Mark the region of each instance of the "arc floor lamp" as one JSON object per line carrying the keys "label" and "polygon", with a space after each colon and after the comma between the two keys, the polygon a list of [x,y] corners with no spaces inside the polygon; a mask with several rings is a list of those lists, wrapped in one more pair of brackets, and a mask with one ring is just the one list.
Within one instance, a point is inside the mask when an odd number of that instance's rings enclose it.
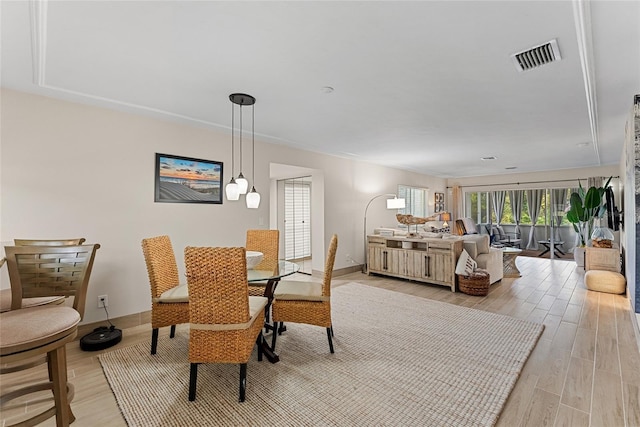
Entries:
{"label": "arc floor lamp", "polygon": [[387,193],[389,194],[382,194],[375,196],[369,200],[366,206],[364,214],[364,256],[363,273],[368,273],[368,259],[367,236],[367,215],[368,209],[372,202],[377,199],[383,197],[391,197],[386,200],[387,209],[403,209],[406,207],[406,203],[405,199],[399,199],[396,194]]}

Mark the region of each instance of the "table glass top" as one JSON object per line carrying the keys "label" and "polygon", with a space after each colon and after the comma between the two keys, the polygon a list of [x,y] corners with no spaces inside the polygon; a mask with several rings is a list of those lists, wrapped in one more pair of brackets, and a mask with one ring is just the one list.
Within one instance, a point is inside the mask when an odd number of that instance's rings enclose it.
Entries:
{"label": "table glass top", "polygon": [[299,271],[299,265],[295,263],[289,261],[283,260],[279,260],[277,266],[272,270],[261,270],[251,269],[247,270],[247,274],[248,282],[262,281],[266,280],[275,279],[279,279],[283,277],[291,275]]}
{"label": "table glass top", "polygon": [[518,253],[522,252],[522,249],[511,247],[505,247],[502,249],[504,253]]}

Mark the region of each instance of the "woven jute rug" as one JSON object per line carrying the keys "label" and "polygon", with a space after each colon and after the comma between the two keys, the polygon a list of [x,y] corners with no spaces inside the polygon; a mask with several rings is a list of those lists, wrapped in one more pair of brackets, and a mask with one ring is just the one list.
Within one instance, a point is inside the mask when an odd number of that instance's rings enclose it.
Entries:
{"label": "woven jute rug", "polygon": [[465,308],[351,282],[334,289],[332,297],[335,354],[330,355],[325,328],[290,323],[278,340],[279,363],[258,362],[254,354],[248,364],[246,402],[238,403],[238,381],[239,369],[238,365],[204,364],[199,366],[196,401],[188,402],[189,365],[188,358],[188,332],[178,333],[175,338],[161,337],[156,355],[150,356],[148,342],[102,354],[99,359],[124,417],[130,426],[356,426],[364,425],[414,426],[490,426],[494,424],[528,356],[534,347],[543,329],[542,325],[478,310]]}

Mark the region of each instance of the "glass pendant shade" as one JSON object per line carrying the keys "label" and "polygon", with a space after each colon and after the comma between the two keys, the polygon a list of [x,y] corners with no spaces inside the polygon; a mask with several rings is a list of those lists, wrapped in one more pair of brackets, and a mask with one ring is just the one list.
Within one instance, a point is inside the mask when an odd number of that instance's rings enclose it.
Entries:
{"label": "glass pendant shade", "polygon": [[227,199],[231,201],[235,201],[239,200],[240,193],[239,191],[239,187],[234,178],[232,177],[229,183],[226,185],[225,190]]}
{"label": "glass pendant shade", "polygon": [[248,180],[244,177],[242,172],[240,172],[236,181],[237,184],[239,189],[239,194],[243,195],[247,193],[248,189]]}
{"label": "glass pendant shade", "polygon": [[246,204],[247,208],[253,209],[257,209],[259,206],[261,197],[259,193],[256,191],[255,187],[252,187],[251,192],[249,192],[246,196]]}

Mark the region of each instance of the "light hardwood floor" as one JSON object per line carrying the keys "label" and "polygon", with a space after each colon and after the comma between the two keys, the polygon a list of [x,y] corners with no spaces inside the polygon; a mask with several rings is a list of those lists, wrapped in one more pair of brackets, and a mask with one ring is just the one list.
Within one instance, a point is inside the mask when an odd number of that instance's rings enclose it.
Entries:
{"label": "light hardwood floor", "polygon": [[[333,286],[339,286],[352,281],[422,297],[520,318],[545,324],[544,332],[526,364],[496,425],[501,427],[524,426],[640,426],[640,355],[630,316],[628,299],[622,296],[587,291],[583,283],[584,272],[576,271],[574,262],[520,257],[516,260],[523,277],[504,280],[492,285],[488,297],[477,297],[451,292],[449,288],[356,273],[333,278]],[[77,418],[75,426],[126,426],[96,356],[100,352],[82,352],[76,342],[68,346],[69,380],[76,386],[72,408]],[[26,403],[22,401],[11,402],[1,415],[2,425],[22,417],[24,413],[50,404],[50,398],[44,393]],[[46,377],[46,369],[41,366],[19,374],[8,374],[1,377],[3,392],[11,387]],[[150,324],[125,329],[120,347],[150,341]],[[160,339],[168,339],[168,327],[160,332]],[[320,280],[301,274],[298,280]],[[52,426],[56,423],[51,418],[41,425]],[[339,338],[339,325],[334,325]]]}

